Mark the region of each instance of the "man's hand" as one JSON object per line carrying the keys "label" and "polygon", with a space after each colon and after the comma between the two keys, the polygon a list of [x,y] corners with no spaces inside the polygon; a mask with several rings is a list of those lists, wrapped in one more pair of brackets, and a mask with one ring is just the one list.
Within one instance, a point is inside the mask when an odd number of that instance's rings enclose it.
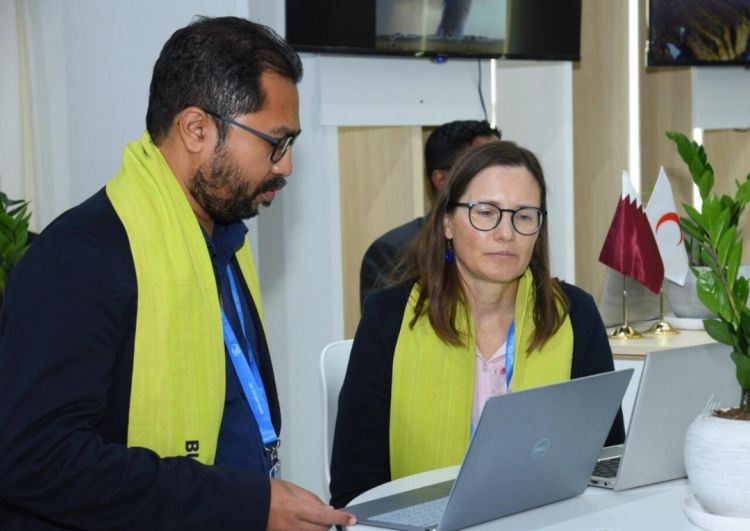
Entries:
{"label": "man's hand", "polygon": [[267,531],[279,531],[284,530],[305,531],[328,530],[332,525],[349,526],[356,524],[356,519],[352,514],[338,511],[327,505],[314,494],[300,487],[285,481],[271,478],[271,497]]}

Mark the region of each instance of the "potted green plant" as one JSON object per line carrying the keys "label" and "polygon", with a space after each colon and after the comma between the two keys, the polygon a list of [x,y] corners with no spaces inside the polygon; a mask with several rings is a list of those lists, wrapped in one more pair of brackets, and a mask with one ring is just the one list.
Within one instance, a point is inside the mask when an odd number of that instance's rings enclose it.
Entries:
{"label": "potted green plant", "polygon": [[750,199],[750,174],[742,181],[736,181],[734,196],[724,195],[720,197],[714,192],[714,170],[708,161],[704,148],[681,133],[669,131],[666,136],[675,142],[680,156],[687,165],[693,181],[697,186],[702,202],[700,211],[687,203],[683,205],[688,216],[681,218],[681,225],[694,264],[697,259],[706,266],[700,269],[690,266],[696,278],[695,289],[700,300],[716,317],[703,320],[705,329],[714,340],[730,347],[731,356],[736,368],[736,379],[739,386],[739,404],[735,407],[716,409],[698,417],[688,429],[685,446],[685,464],[695,497],[708,512],[733,517],[750,518],[750,479],[745,472],[750,469],[750,310],[747,305],[750,283],[740,268],[743,248],[740,218]]}
{"label": "potted green plant", "polygon": [[28,210],[28,201],[9,199],[5,193],[0,192],[0,301],[4,295],[7,280],[11,270],[24,254],[28,244],[28,231],[30,214]]}
{"label": "potted green plant", "polygon": [[[701,245],[699,234],[707,234],[711,227],[702,221],[701,216],[712,217],[719,213],[715,210],[720,207],[727,212],[728,217],[725,228],[729,226],[738,227],[740,218],[747,204],[746,189],[740,193],[739,184],[735,198],[725,195],[719,198],[713,191],[714,179],[714,170],[708,161],[704,148],[680,133],[669,131],[666,136],[676,143],[680,156],[687,165],[693,181],[697,186],[702,202],[708,201],[707,208],[698,213],[691,205],[684,205],[688,218],[682,218],[682,229],[685,237],[684,241],[691,269],[683,287],[665,279],[664,290],[673,312],[677,317],[697,319],[716,318],[717,314],[704,303],[697,289],[697,277],[699,272],[711,270],[711,254],[705,245]],[[749,270],[740,266],[740,272],[744,273]]]}

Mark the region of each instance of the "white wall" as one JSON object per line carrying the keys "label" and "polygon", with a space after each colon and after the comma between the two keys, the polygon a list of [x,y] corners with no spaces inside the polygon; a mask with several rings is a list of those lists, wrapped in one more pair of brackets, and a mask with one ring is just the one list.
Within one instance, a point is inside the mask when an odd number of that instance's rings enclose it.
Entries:
{"label": "white wall", "polygon": [[277,378],[284,421],[282,455],[284,476],[327,498],[327,487],[323,481],[322,440],[322,394],[318,372],[319,354],[328,342],[343,337],[343,308],[338,180],[338,141],[336,129],[319,125],[318,112],[320,72],[315,61],[305,61],[305,75],[300,87],[301,124],[304,133],[294,147],[294,171],[284,191],[271,208],[264,210],[258,218],[259,240],[259,268],[266,312],[267,330]]}
{"label": "white wall", "polygon": [[2,1],[0,5],[0,74],[0,115],[2,119],[0,130],[0,189],[12,198],[26,197],[23,182],[24,166],[22,152],[22,129],[20,103],[20,89],[21,77],[19,55],[16,2]]}
{"label": "white wall", "polygon": [[124,144],[139,137],[145,126],[145,118],[151,69],[163,44],[172,32],[187,23],[195,14],[248,16],[247,2],[236,0],[163,0],[156,2],[141,0],[129,2],[86,0],[38,0],[27,2],[34,99],[34,132],[37,142],[37,193],[36,208],[41,226],[48,224],[56,215],[94,193],[118,170]]}
{"label": "white wall", "polygon": [[498,63],[497,78],[498,124],[502,129],[504,138],[516,141],[536,154],[540,160],[545,174],[548,190],[548,210],[551,274],[575,284],[574,193],[573,150],[572,63],[560,62],[554,63],[505,61]]}
{"label": "white wall", "polygon": [[750,129],[750,69],[737,66],[730,67],[695,67],[691,69],[692,79],[692,119],[694,128],[711,129]]}

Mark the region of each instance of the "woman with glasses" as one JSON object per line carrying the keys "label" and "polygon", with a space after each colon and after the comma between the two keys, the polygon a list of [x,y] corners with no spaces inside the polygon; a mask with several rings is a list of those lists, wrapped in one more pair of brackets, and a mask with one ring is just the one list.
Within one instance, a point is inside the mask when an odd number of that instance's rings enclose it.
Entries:
{"label": "woman with glasses", "polygon": [[[487,398],[614,369],[605,328],[590,294],[549,276],[546,186],[541,166],[532,152],[503,140],[485,145],[468,153],[454,166],[424,226],[398,269],[402,274],[393,285],[373,293],[366,300],[340,396],[331,470],[332,505],[339,507],[374,486],[418,472],[460,464]],[[622,418],[618,415],[606,444],[619,444],[625,439]]]}

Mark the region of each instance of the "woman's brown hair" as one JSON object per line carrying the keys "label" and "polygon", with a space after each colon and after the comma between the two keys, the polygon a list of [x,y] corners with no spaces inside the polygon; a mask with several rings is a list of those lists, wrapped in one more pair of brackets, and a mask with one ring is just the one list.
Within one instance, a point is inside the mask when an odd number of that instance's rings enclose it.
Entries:
{"label": "woman's brown hair", "polygon": [[[426,314],[437,335],[445,342],[456,345],[464,344],[465,338],[461,338],[456,323],[458,301],[466,303],[466,298],[460,283],[456,262],[446,263],[445,255],[447,245],[444,233],[443,217],[455,209],[456,204],[474,178],[481,171],[491,166],[523,167],[529,170],[539,186],[541,199],[540,209],[546,211],[546,186],[543,171],[535,155],[528,150],[508,141],[499,141],[486,144],[465,154],[451,170],[442,189],[438,195],[423,227],[407,251],[403,260],[397,268],[399,282],[419,282],[422,288],[415,307],[415,316],[409,326],[414,327],[417,319]],[[567,315],[569,303],[557,280],[550,278],[547,223],[543,221],[530,261],[530,265],[535,287],[534,316],[535,328],[529,350],[532,351],[542,346],[559,328]]]}

